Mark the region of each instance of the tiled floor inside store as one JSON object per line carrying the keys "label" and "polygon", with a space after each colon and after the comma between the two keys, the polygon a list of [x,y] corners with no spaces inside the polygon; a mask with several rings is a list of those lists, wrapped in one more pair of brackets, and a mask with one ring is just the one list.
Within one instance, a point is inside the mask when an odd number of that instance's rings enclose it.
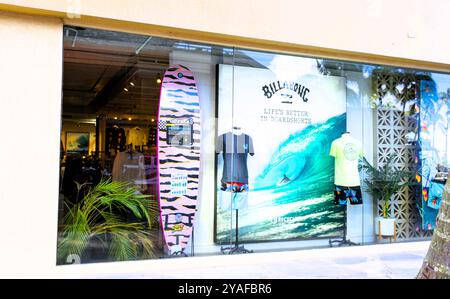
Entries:
{"label": "tiled floor inside store", "polygon": [[187,278],[196,279],[247,279],[320,278],[363,278],[387,279],[392,278],[414,278],[420,268],[429,246],[430,241],[422,241],[360,246],[340,247],[264,253],[258,253],[165,259],[141,262],[133,262],[109,263],[90,265],[72,265],[59,268],[63,277],[78,278],[156,278],[169,279],[174,278],[183,279]]}

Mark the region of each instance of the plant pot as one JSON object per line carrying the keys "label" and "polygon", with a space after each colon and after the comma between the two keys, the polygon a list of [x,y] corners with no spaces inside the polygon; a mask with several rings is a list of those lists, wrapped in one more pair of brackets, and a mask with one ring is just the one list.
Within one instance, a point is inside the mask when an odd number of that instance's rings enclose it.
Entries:
{"label": "plant pot", "polygon": [[396,233],[395,224],[395,218],[390,218],[376,217],[375,220],[375,231],[376,235],[381,236],[394,236],[394,240],[395,238]]}

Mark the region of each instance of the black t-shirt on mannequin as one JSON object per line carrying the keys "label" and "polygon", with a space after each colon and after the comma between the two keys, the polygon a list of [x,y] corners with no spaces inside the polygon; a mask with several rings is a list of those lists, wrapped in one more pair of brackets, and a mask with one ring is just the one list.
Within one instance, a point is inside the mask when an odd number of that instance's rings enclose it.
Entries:
{"label": "black t-shirt on mannequin", "polygon": [[239,134],[228,132],[217,137],[216,146],[216,153],[218,154],[223,153],[223,160],[222,183],[225,184],[248,185],[248,174],[247,159],[249,154],[254,156],[254,150],[252,138],[248,135],[243,133]]}
{"label": "black t-shirt on mannequin", "polygon": [[235,209],[239,209],[246,208],[247,204],[247,198],[245,193],[249,192],[248,168],[247,163],[248,155],[254,156],[254,148],[252,138],[248,135],[236,130],[232,131],[234,132],[228,132],[219,136],[216,141],[216,153],[218,154],[222,153],[223,159],[223,166],[221,182],[221,190],[223,191],[233,193],[232,197],[221,195],[219,205],[222,209],[227,209],[230,205]]}

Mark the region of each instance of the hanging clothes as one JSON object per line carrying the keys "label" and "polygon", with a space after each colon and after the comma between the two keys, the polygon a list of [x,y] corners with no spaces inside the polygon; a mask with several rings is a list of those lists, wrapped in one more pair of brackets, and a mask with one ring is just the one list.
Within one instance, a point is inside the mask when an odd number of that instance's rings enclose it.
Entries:
{"label": "hanging clothes", "polygon": [[[248,135],[243,133],[238,135],[231,132],[229,132],[219,136],[216,141],[216,154],[223,153],[223,160],[222,183],[235,182],[248,185],[248,172],[247,161],[248,155],[255,155],[252,138]],[[222,186],[222,190],[226,190],[227,186]]]}
{"label": "hanging clothes", "polygon": [[135,151],[127,151],[125,152],[120,152],[116,155],[113,166],[112,177],[113,181],[123,182],[127,182],[136,186],[140,191],[144,191],[147,184],[146,182],[145,169],[145,160],[143,154]]}
{"label": "hanging clothes", "polygon": [[127,134],[127,144],[132,144],[134,149],[135,147],[136,146],[141,147],[147,144],[147,135],[144,129],[141,128],[136,126],[136,127],[129,129],[128,133]]}
{"label": "hanging clothes", "polygon": [[360,141],[351,136],[349,133],[343,133],[341,137],[333,141],[331,145],[330,152],[330,156],[335,157],[335,185],[339,186],[352,187],[360,186],[360,179],[358,167],[358,160],[363,157],[362,145],[361,145]]}
{"label": "hanging clothes", "polygon": [[126,136],[125,131],[124,129],[117,126],[112,126],[114,127],[107,128],[106,131],[106,140],[105,149],[108,154],[115,154],[119,151],[124,151],[126,148]]}

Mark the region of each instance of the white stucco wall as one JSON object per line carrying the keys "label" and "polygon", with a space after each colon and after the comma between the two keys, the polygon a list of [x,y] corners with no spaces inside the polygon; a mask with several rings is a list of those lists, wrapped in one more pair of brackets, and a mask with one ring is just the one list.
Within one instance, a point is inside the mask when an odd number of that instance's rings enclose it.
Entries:
{"label": "white stucco wall", "polygon": [[444,0],[344,0],[340,1],[318,0],[314,1],[300,0],[245,0],[169,0],[159,1],[137,0],[64,0],[60,1],[48,0],[0,0],[0,6],[5,5],[38,9],[45,11],[58,12],[68,18],[86,17],[96,17],[215,33],[335,49],[445,63],[450,64],[450,27],[448,21],[450,1]]}
{"label": "white stucco wall", "polygon": [[62,23],[57,20],[0,13],[0,110],[2,114],[0,123],[3,133],[0,150],[0,277],[21,277],[25,273],[31,276],[38,276],[49,271],[54,266],[56,259],[57,216],[58,202],[60,126],[61,117],[62,39]]}

